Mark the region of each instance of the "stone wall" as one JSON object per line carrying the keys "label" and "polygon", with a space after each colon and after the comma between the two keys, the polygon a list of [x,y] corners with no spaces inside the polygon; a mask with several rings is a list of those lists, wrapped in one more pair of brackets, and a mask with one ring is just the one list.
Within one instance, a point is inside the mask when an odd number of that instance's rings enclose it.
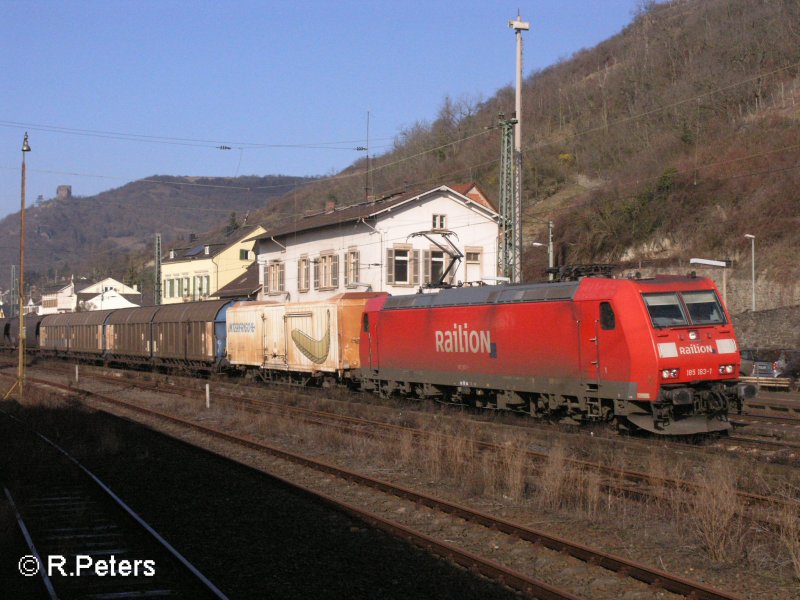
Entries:
{"label": "stone wall", "polygon": [[732,315],[740,348],[785,349],[800,349],[800,305],[752,312],[748,311]]}

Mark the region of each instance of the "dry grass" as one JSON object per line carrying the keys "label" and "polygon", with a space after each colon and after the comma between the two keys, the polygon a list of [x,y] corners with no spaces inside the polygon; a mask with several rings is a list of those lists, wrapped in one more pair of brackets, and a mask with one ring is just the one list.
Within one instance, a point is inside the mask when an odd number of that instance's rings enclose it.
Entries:
{"label": "dry grass", "polygon": [[556,510],[563,506],[564,500],[564,493],[570,478],[567,469],[567,452],[563,445],[558,442],[550,451],[544,465],[540,470],[537,482],[537,498],[546,509]]}
{"label": "dry grass", "polygon": [[706,470],[697,474],[694,481],[695,486],[694,490],[687,490],[684,495],[684,517],[690,528],[694,532],[712,560],[722,563],[737,563],[743,558],[745,545],[744,539],[748,532],[748,527],[742,516],[744,509],[743,503],[737,495],[737,472],[730,461],[716,459],[709,463]]}
{"label": "dry grass", "polygon": [[[795,506],[787,502],[779,515],[778,520],[778,535],[781,544],[786,553],[786,557],[794,575],[795,579],[800,580],[800,516]],[[776,497],[792,502],[796,501],[797,489],[792,493],[788,490],[783,490]]]}
{"label": "dry grass", "polygon": [[501,490],[507,498],[517,502],[521,501],[525,497],[526,489],[526,481],[528,473],[526,450],[525,445],[521,442],[516,442],[512,441],[502,445],[499,455],[498,463],[500,467],[501,471],[499,479]]}

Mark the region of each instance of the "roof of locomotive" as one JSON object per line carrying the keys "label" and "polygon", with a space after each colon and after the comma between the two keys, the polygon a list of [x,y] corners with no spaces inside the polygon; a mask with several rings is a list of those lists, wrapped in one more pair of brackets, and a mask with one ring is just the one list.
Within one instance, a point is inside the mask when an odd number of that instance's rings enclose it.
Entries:
{"label": "roof of locomotive", "polygon": [[574,300],[582,283],[592,288],[597,284],[603,287],[610,285],[622,286],[633,285],[643,291],[650,287],[679,287],[683,284],[691,284],[691,287],[708,286],[708,279],[700,277],[666,275],[648,279],[617,279],[598,277],[587,277],[576,281],[484,286],[443,289],[436,293],[423,293],[410,295],[390,296],[383,306],[384,310],[416,308],[494,304]]}
{"label": "roof of locomotive", "polygon": [[443,289],[436,293],[392,296],[387,299],[383,308],[387,310],[396,309],[472,305],[561,300],[572,300],[581,282],[559,282],[555,283],[488,286]]}

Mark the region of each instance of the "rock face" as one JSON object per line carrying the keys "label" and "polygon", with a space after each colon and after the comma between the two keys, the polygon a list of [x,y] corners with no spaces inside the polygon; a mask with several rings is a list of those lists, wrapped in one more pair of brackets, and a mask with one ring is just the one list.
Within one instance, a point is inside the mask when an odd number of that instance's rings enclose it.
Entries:
{"label": "rock face", "polygon": [[741,348],[785,349],[800,349],[800,305],[753,312],[749,311],[733,315],[732,317]]}

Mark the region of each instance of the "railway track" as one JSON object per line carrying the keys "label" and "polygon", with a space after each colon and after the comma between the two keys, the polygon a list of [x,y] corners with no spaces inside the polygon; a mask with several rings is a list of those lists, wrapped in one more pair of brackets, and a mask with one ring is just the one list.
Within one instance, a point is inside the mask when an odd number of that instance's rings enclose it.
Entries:
{"label": "railway track", "polygon": [[[229,433],[209,425],[187,420],[161,411],[95,393],[81,392],[94,400],[184,429],[189,429],[228,444],[265,454],[320,473],[327,477],[335,477],[337,482],[343,482],[406,501],[470,523],[474,526],[489,528],[518,543],[522,541],[534,548],[539,545],[584,562],[587,569],[610,570],[658,589],[693,598],[735,598],[735,595],[617,556],[592,549],[467,507],[338,467],[327,462],[313,459],[277,448],[256,440]],[[545,582],[471,552],[461,550],[454,544],[425,534],[421,535],[412,527],[398,524],[396,519],[358,508],[355,503],[344,501],[334,495],[325,495],[308,487],[309,492],[319,495],[364,519],[431,550],[494,578],[499,578],[508,585],[539,598],[578,598],[572,591]],[[57,388],[75,395],[77,390],[68,386],[47,381],[32,380],[31,383]],[[620,596],[626,588],[627,582],[621,589]]]}
{"label": "railway track", "polygon": [[26,576],[39,576],[49,598],[91,597],[96,598],[227,598],[221,591],[93,473],[63,448],[40,433],[28,430],[25,424],[5,411],[1,411],[4,421],[19,430],[10,434],[7,428],[5,439],[22,445],[37,458],[36,480],[2,489],[30,553],[19,559],[19,572]]}
{"label": "railway track", "polygon": [[780,416],[792,419],[796,421],[800,421],[800,401],[789,396],[779,395],[771,395],[761,394],[755,398],[747,401],[745,407],[747,414],[762,416]]}
{"label": "railway track", "polygon": [[[215,391],[215,402],[223,401],[259,414],[277,414],[312,425],[335,428],[340,431],[360,436],[375,437],[391,435],[398,439],[403,436],[408,436],[419,442],[427,438],[439,438],[443,444],[457,443],[457,439],[452,435],[376,420],[290,405],[285,402],[251,398]],[[620,468],[579,459],[569,458],[564,460],[569,466],[598,473],[604,478],[601,487],[604,493],[611,493],[642,502],[659,501],[666,492],[677,490],[687,493],[697,493],[698,486],[691,482],[658,476],[642,471]],[[800,502],[738,490],[737,495],[742,505],[750,510],[742,515],[769,527],[773,526],[774,520],[768,515],[789,509],[800,515]],[[121,383],[143,389],[156,390],[189,398],[197,402],[199,390],[193,390],[175,385],[162,385],[157,382],[136,381],[115,376],[93,374],[92,378],[106,381],[117,386]],[[744,445],[750,447],[783,449],[787,445],[783,441],[738,435],[723,442],[729,446]],[[535,472],[544,466],[550,455],[546,451],[524,450],[525,454]],[[504,447],[500,444],[471,439],[471,443],[477,448],[496,456],[502,453]]]}

